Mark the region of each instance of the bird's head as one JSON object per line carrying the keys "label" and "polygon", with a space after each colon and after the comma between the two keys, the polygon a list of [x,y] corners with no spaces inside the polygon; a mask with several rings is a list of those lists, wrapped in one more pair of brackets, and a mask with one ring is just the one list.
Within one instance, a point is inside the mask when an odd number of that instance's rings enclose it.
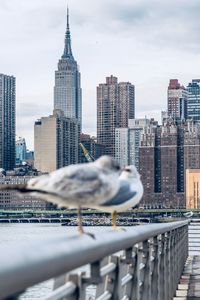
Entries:
{"label": "bird's head", "polygon": [[107,170],[114,172],[120,172],[121,168],[119,164],[113,157],[107,155],[103,155],[105,156],[101,156],[97,161],[96,159],[95,163],[98,167],[102,169]]}
{"label": "bird's head", "polygon": [[123,169],[120,177],[130,178],[134,179],[138,179],[139,181],[140,177],[140,176],[135,166],[134,165],[130,165],[125,167],[123,168],[125,169]]}

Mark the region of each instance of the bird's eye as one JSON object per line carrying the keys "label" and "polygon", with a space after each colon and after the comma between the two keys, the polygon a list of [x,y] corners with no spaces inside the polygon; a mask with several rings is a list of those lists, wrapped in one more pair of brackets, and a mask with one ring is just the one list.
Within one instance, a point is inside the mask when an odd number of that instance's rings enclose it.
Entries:
{"label": "bird's eye", "polygon": [[127,172],[131,173],[131,170],[128,168],[123,169]]}

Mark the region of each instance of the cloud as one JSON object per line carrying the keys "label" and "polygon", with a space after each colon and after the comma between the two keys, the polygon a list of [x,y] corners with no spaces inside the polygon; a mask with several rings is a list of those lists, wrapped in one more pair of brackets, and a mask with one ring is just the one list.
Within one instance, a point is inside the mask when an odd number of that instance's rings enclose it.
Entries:
{"label": "cloud", "polygon": [[49,105],[45,104],[33,103],[29,103],[23,102],[21,103],[20,103],[17,109],[18,115],[18,117],[25,117],[36,116],[40,115],[47,114],[47,113],[50,109]]}
{"label": "cloud", "polygon": [[[141,41],[146,43],[150,43],[156,47],[164,47],[171,48],[176,46],[176,49],[191,51],[198,51],[200,47],[199,39],[200,21],[200,2],[195,0],[193,1],[173,1],[171,0],[166,2],[162,1],[150,1],[143,0],[139,1],[102,1],[102,7],[99,13],[95,16],[95,20],[93,20],[97,29],[101,32],[110,32],[112,34],[123,37],[132,36],[133,40],[137,41]],[[102,19],[102,14],[104,18]]]}
{"label": "cloud", "polygon": [[[70,12],[70,20],[73,54],[80,67],[82,79],[83,99],[83,129],[93,134],[96,130],[96,86],[100,83],[105,81],[105,77],[111,74],[116,75],[120,81],[129,81],[136,86],[136,116],[151,115],[160,115],[160,110],[166,108],[166,90],[170,78],[177,78],[185,86],[191,79],[200,77],[200,39],[199,35],[200,29],[200,0],[171,0],[167,1],[153,0],[68,0]],[[34,121],[44,115],[48,115],[52,112],[53,99],[54,72],[57,67],[57,63],[63,51],[64,34],[66,26],[66,2],[62,0],[35,1],[19,0],[0,0],[0,73],[13,74],[17,80],[17,121],[19,134],[26,138],[30,148],[33,148],[33,129]]]}

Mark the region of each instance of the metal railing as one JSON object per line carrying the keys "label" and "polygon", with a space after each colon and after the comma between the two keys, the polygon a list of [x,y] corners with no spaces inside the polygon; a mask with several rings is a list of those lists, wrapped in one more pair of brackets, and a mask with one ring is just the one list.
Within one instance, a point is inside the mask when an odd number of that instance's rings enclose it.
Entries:
{"label": "metal railing", "polygon": [[[18,299],[19,295],[29,287],[51,278],[56,278],[54,285],[55,290],[46,296],[45,300],[76,299],[87,299],[87,294],[88,286],[93,285],[94,295],[90,298],[101,300],[107,299],[168,300],[173,299],[184,265],[188,255],[188,221],[184,221],[162,224],[154,224],[137,226],[129,228],[125,231],[120,230],[116,231],[111,230],[104,232],[99,232],[95,234],[95,240],[86,234],[81,236],[75,235],[68,237],[64,235],[60,235],[53,238],[27,244],[19,245],[14,248],[3,248],[0,252],[0,299]],[[89,274],[75,269],[88,264],[90,270]]]}

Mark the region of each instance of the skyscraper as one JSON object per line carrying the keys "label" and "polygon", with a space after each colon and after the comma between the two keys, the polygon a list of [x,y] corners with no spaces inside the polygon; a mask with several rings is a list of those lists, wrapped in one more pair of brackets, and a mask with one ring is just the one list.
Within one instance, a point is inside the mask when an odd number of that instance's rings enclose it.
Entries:
{"label": "skyscraper", "polygon": [[187,87],[188,95],[188,109],[187,107],[188,113],[188,118],[192,119],[195,121],[196,121],[200,122],[200,79],[193,79],[191,83],[189,83]]}
{"label": "skyscraper", "polygon": [[106,154],[114,156],[115,154],[115,128],[128,127],[128,119],[134,119],[135,115],[135,87],[129,82],[124,82],[118,83],[117,77],[111,76],[106,78],[106,83],[100,84],[97,88],[97,142],[104,145]]}
{"label": "skyscraper", "polygon": [[72,164],[78,163],[79,159],[79,152],[80,130],[80,125],[77,119],[68,118],[64,116],[64,112],[60,110],[54,110],[53,114],[47,117],[43,117],[35,122],[34,133],[34,139],[35,159],[34,164],[37,170],[43,172],[50,172],[62,167]]}
{"label": "skyscraper", "polygon": [[186,119],[187,117],[187,90],[183,87],[185,86],[181,86],[177,79],[170,79],[169,85],[168,88],[168,115],[174,118],[179,119]]}
{"label": "skyscraper", "polygon": [[63,111],[66,117],[71,118],[75,118],[79,121],[81,126],[82,118],[82,100],[81,81],[81,77],[77,63],[74,58],[72,53],[71,44],[70,30],[69,25],[69,13],[67,8],[67,26],[66,30],[65,39],[64,51],[62,56],[58,63],[58,70],[55,71],[55,75],[54,98],[54,109],[59,109]]}
{"label": "skyscraper", "polygon": [[0,168],[4,168],[6,170],[12,170],[15,166],[15,112],[16,92],[15,77],[2,74],[0,74]]}

